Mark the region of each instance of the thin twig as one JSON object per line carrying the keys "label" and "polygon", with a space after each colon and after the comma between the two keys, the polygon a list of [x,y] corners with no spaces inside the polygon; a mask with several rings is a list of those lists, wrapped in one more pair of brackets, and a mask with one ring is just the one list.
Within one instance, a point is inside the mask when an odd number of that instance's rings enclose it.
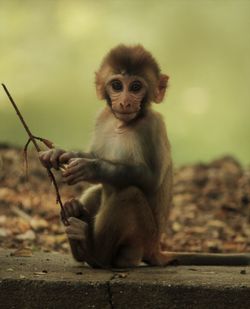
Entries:
{"label": "thin twig", "polygon": [[28,180],[28,155],[27,150],[28,152],[28,147],[31,141],[30,137],[25,145],[23,150],[25,163],[25,170],[26,180]]}
{"label": "thin twig", "polygon": [[[6,86],[2,83],[2,88],[3,86],[4,90],[13,106],[16,112],[26,131],[29,137],[29,139],[27,143],[25,147],[26,152],[27,150],[27,145],[31,140],[34,145],[38,153],[41,150],[36,140],[37,139],[42,141],[49,147],[46,143],[48,140],[40,138],[35,137],[31,132],[16,104],[14,100],[10,94]],[[52,182],[54,186],[56,194],[56,203],[60,203],[59,204],[61,208],[61,216],[62,220],[65,225],[69,225],[69,223],[66,217],[66,216],[61,198],[59,191],[59,190],[55,177],[50,168],[46,168],[47,170],[48,175]]]}
{"label": "thin twig", "polygon": [[50,141],[50,140],[42,138],[37,136],[33,136],[35,139],[40,141],[50,149],[55,148],[53,146],[53,142]]}

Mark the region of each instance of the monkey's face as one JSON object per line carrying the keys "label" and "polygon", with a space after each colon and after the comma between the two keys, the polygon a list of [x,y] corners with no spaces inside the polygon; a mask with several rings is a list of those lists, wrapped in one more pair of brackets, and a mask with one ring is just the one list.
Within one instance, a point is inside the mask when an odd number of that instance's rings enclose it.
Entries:
{"label": "monkey's face", "polygon": [[142,107],[143,101],[147,93],[147,85],[146,81],[142,78],[137,76],[131,76],[119,74],[113,76],[106,82],[106,92],[109,99],[110,106],[115,117],[125,122],[128,122],[136,118],[140,111]]}

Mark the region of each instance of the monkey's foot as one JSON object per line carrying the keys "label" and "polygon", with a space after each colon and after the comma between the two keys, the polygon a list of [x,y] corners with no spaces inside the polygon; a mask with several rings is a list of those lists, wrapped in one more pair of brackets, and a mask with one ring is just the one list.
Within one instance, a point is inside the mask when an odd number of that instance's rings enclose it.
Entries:
{"label": "monkey's foot", "polygon": [[89,224],[91,217],[87,209],[76,199],[72,199],[70,200],[65,202],[64,207],[65,214],[67,219],[71,217],[80,219],[81,220]]}

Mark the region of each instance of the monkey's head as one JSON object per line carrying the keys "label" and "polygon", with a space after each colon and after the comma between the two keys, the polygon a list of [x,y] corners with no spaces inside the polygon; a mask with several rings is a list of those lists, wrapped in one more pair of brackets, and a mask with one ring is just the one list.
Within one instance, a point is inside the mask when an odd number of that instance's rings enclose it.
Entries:
{"label": "monkey's head", "polygon": [[161,74],[159,66],[153,56],[140,45],[131,46],[119,45],[110,51],[103,60],[99,69],[96,73],[96,87],[98,98],[106,100],[116,118],[117,118],[125,122],[129,122],[134,119],[143,114],[146,108],[151,102],[160,103],[164,98],[165,92],[167,87],[168,77],[167,75]]}

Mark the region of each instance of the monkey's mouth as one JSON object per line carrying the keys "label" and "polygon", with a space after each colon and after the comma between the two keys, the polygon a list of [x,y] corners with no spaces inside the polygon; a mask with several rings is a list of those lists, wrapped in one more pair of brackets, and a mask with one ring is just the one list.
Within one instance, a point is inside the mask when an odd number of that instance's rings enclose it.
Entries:
{"label": "monkey's mouth", "polygon": [[113,112],[115,116],[115,117],[119,119],[128,122],[126,121],[130,121],[132,120],[137,116],[138,112],[120,112],[113,110]]}
{"label": "monkey's mouth", "polygon": [[117,114],[122,115],[132,115],[138,113],[136,112],[121,112],[113,111]]}

